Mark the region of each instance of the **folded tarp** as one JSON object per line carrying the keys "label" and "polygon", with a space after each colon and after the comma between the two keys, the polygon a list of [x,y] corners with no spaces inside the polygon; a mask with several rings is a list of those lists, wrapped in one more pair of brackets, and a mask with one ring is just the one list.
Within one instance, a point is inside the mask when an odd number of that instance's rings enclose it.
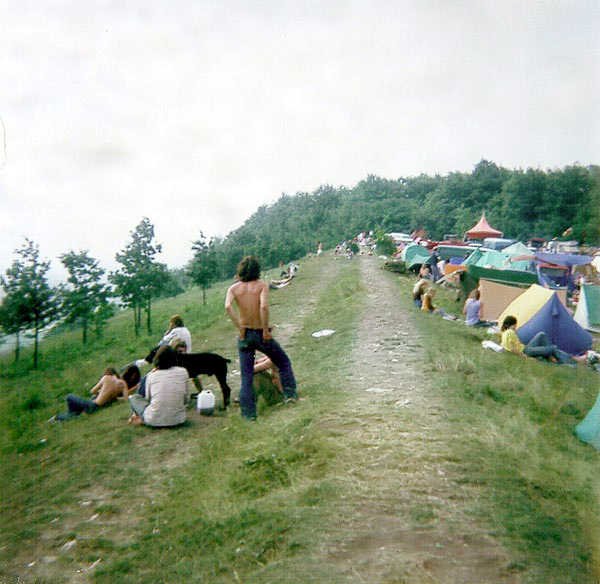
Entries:
{"label": "folded tarp", "polygon": [[556,265],[569,267],[577,265],[585,265],[591,263],[593,259],[591,256],[584,255],[552,253],[535,253],[535,257],[540,261]]}

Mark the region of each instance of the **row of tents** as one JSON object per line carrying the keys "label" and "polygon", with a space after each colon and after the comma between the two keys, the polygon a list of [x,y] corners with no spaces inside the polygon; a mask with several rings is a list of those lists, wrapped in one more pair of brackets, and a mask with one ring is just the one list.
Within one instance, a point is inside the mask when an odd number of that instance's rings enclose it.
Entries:
{"label": "row of tents", "polygon": [[537,331],[544,330],[555,345],[574,356],[592,347],[592,332],[600,333],[600,287],[592,284],[580,284],[577,306],[573,317],[567,308],[567,296],[575,286],[573,279],[573,268],[591,263],[592,257],[583,255],[567,254],[533,253],[520,242],[500,251],[490,250],[481,247],[467,249],[469,246],[447,246],[443,249],[430,250],[418,244],[411,244],[404,248],[401,257],[408,269],[416,271],[424,264],[434,268],[441,259],[445,262],[443,279],[457,279],[465,297],[475,288],[479,288],[483,307],[481,319],[502,322],[506,315],[516,316],[518,323],[517,332],[522,342],[527,343]]}

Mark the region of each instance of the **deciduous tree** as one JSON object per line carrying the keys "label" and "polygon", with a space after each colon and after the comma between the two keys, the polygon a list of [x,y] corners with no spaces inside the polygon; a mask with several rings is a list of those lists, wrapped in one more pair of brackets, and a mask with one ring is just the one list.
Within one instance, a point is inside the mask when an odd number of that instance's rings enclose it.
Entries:
{"label": "deciduous tree", "polygon": [[96,331],[100,332],[106,319],[110,316],[111,312],[108,308],[111,290],[109,285],[103,281],[105,270],[101,268],[98,261],[88,255],[88,251],[71,251],[60,256],[62,262],[68,272],[67,284],[61,287],[62,312],[67,322],[80,324],[82,328],[82,341],[85,345],[87,341],[88,328],[91,323],[95,324]]}
{"label": "deciduous tree", "polygon": [[151,320],[152,299],[159,296],[169,277],[166,265],[156,262],[156,256],[161,253],[162,246],[154,242],[154,227],[148,218],[144,218],[130,234],[131,240],[122,251],[116,254],[116,261],[122,265],[120,269],[112,273],[109,278],[116,288],[116,292],[124,304],[133,309],[135,335],[139,335],[142,317],[142,311],[146,311],[148,332],[152,333]]}
{"label": "deciduous tree", "polygon": [[[26,238],[24,246],[14,251],[17,257],[10,268],[6,270],[6,275],[1,278],[1,284],[6,294],[3,304],[2,317],[4,330],[10,330],[17,335],[26,330],[33,329],[34,339],[33,365],[34,369],[38,367],[40,330],[58,317],[58,307],[56,291],[49,283],[47,279],[47,273],[50,268],[50,261],[40,259],[39,246],[31,240]],[[18,348],[15,355],[18,359]]]}
{"label": "deciduous tree", "polygon": [[194,252],[194,256],[189,265],[188,272],[193,282],[201,287],[203,296],[203,304],[206,304],[206,291],[217,278],[217,258],[213,239],[207,239],[201,230],[199,239],[193,242],[192,249]]}

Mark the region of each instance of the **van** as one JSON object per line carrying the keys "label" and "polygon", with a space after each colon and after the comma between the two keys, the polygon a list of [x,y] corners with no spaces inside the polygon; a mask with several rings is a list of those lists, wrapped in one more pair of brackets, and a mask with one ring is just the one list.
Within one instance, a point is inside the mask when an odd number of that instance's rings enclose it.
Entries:
{"label": "van", "polygon": [[482,247],[490,250],[499,251],[517,242],[518,241],[514,239],[494,238],[485,238],[483,241],[483,245]]}

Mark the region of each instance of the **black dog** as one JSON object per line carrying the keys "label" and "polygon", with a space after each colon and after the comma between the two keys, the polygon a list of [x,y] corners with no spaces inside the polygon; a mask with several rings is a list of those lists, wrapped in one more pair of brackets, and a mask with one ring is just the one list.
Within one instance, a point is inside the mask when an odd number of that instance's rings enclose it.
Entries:
{"label": "black dog", "polygon": [[[177,365],[186,369],[190,378],[195,380],[201,373],[210,376],[214,375],[220,385],[223,397],[224,408],[227,408],[230,403],[231,390],[227,383],[227,376],[228,364],[231,360],[214,353],[205,352],[203,353],[178,353],[176,357]],[[160,346],[156,346],[144,359],[151,364]]]}

